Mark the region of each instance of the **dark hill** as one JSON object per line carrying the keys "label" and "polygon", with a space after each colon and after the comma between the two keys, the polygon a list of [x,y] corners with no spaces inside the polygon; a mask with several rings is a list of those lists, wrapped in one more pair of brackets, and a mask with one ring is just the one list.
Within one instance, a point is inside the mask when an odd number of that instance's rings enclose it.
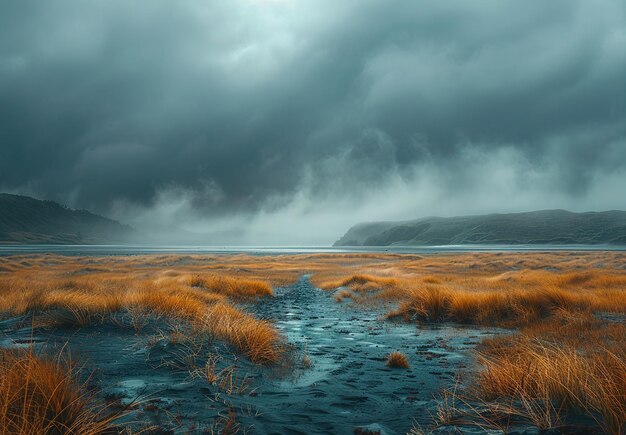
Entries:
{"label": "dark hill", "polygon": [[73,210],[51,201],[44,201],[24,196],[0,193],[0,243],[39,243],[64,244],[123,243],[133,236],[134,230],[130,227],[104,217],[96,215],[84,210]]}
{"label": "dark hill", "polygon": [[626,211],[615,211],[576,213],[560,210],[544,210],[535,212],[454,217],[432,217],[402,222],[379,222],[358,224],[349,229],[347,233],[333,245],[338,246],[429,245],[490,244],[626,244]]}

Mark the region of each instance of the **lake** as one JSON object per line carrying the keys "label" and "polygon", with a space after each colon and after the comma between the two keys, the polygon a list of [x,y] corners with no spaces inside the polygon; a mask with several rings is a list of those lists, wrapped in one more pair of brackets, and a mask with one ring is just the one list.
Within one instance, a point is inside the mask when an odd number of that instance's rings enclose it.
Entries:
{"label": "lake", "polygon": [[54,254],[86,256],[115,255],[170,254],[239,254],[262,255],[333,253],[407,253],[428,254],[453,252],[533,252],[556,251],[626,251],[626,246],[622,245],[457,245],[435,246],[397,246],[361,247],[303,246],[182,246],[160,245],[25,245],[0,245],[0,256],[49,253]]}

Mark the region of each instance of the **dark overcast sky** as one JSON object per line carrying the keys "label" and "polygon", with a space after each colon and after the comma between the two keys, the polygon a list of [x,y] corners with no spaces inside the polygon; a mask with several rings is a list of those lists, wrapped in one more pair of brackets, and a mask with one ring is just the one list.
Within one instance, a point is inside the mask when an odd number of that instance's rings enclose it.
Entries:
{"label": "dark overcast sky", "polygon": [[245,228],[249,243],[329,243],[356,221],[562,207],[574,210],[626,209],[626,14],[624,0],[473,1],[361,0],[144,0],[59,1],[0,0],[0,189],[58,201],[137,224],[178,225],[198,232]]}

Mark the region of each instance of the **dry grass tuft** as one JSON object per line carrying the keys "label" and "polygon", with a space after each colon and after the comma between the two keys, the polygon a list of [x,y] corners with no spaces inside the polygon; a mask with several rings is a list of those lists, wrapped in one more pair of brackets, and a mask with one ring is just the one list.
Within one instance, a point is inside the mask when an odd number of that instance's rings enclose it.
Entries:
{"label": "dry grass tuft", "polygon": [[222,360],[222,356],[215,354],[208,354],[205,366],[192,371],[191,376],[203,378],[210,384],[215,386],[221,391],[229,396],[234,395],[242,395],[247,393],[251,387],[251,379],[246,375],[240,377],[235,365],[230,365],[218,370],[218,365]]}
{"label": "dry grass tuft", "polygon": [[212,275],[207,276],[203,275],[197,275],[186,278],[187,284],[192,287],[196,287],[205,289],[215,293],[237,298],[254,298],[274,295],[270,285],[264,281],[231,277],[226,276]]}
{"label": "dry grass tuft", "polygon": [[202,330],[213,335],[217,338],[232,344],[238,351],[245,353],[253,362],[264,364],[276,363],[284,352],[283,340],[278,332],[269,322],[257,319],[225,303],[219,303],[210,307],[206,312],[199,325]]}
{"label": "dry grass tuft", "polygon": [[94,409],[92,398],[75,379],[75,373],[70,364],[61,358],[52,359],[38,356],[31,350],[14,350],[0,349],[0,434],[74,434],[78,435],[89,434],[100,434],[112,429],[114,417],[106,414],[104,408]]}
{"label": "dry grass tuft", "polygon": [[390,353],[387,358],[386,365],[393,368],[401,368],[408,369],[410,366],[408,359],[403,353],[397,351],[393,351],[395,352]]}
{"label": "dry grass tuft", "polygon": [[478,357],[483,369],[476,385],[480,396],[486,400],[513,399],[526,415],[533,416],[534,423],[546,425],[551,419],[548,411],[562,409],[575,413],[581,413],[596,421],[606,432],[620,434],[626,427],[626,347],[624,343],[626,336],[626,325],[602,322],[590,316],[561,315],[556,319],[524,329],[523,334],[485,341]]}
{"label": "dry grass tuft", "polygon": [[484,340],[478,352],[478,361],[482,367],[474,383],[463,389],[445,390],[436,417],[436,426],[476,426],[483,429],[488,427],[508,432],[511,426],[531,424],[542,430],[562,428],[574,422],[593,432],[592,426],[600,428],[603,433],[622,434],[626,426],[626,348],[624,344],[626,324],[604,322],[588,314],[558,313],[553,319],[526,327],[518,334]]}

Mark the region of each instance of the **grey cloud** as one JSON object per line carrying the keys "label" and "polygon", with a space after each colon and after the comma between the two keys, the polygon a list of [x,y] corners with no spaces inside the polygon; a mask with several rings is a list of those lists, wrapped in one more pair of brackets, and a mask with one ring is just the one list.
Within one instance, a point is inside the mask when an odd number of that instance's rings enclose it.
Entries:
{"label": "grey cloud", "polygon": [[[411,0],[283,1],[218,0],[210,1],[64,1],[44,2],[0,2],[0,187],[57,200],[127,219],[140,210],[161,209],[169,191],[186,192],[185,213],[218,220],[237,214],[252,219],[308,202],[348,206],[401,182],[418,192],[417,179],[429,173],[448,197],[479,195],[484,176],[466,158],[495,158],[513,172],[541,183],[537,191],[551,191],[554,200],[527,201],[530,209],[598,192],[598,179],[620,179],[626,168],[626,23],[624,5],[620,0],[559,0],[546,3],[485,0],[416,2]],[[605,189],[603,204],[626,205],[611,189]],[[511,150],[516,159],[501,158]],[[515,187],[525,196],[523,182]],[[397,200],[413,203],[400,195]]]}

